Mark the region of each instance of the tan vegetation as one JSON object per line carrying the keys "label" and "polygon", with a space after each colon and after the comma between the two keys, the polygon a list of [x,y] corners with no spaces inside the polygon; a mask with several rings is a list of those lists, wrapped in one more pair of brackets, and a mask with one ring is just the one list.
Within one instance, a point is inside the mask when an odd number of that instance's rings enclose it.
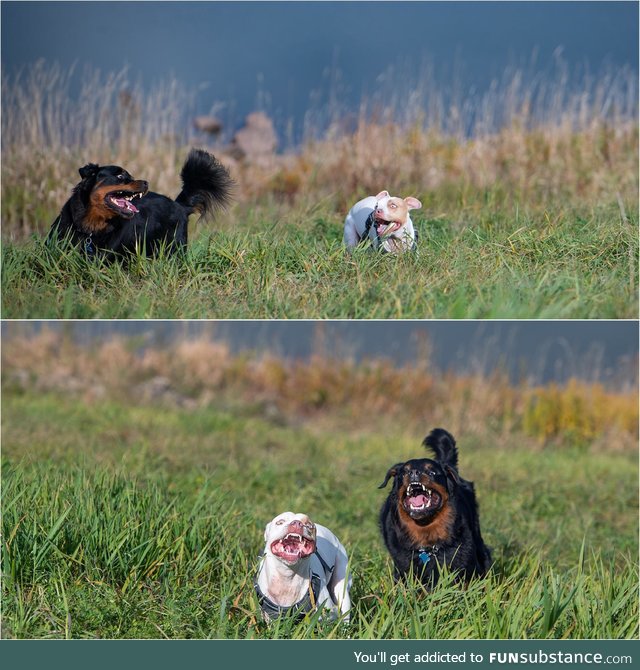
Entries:
{"label": "tan vegetation", "polygon": [[[499,204],[547,211],[551,204],[616,202],[636,210],[638,195],[638,151],[637,86],[633,72],[619,72],[569,93],[566,73],[541,90],[527,89],[521,73],[513,72],[505,83],[491,89],[475,106],[473,133],[468,133],[469,99],[445,103],[442,92],[417,88],[402,109],[393,101],[385,108],[364,100],[357,118],[349,120],[334,115],[326,128],[307,128],[305,141],[295,149],[254,160],[234,156],[233,147],[218,142],[211,147],[231,169],[238,183],[237,195],[241,207],[280,200],[287,208],[321,202],[340,214],[354,197],[379,191],[382,186],[417,195],[431,208],[462,209],[489,197]],[[103,75],[88,70],[81,75],[78,99],[69,93],[76,73],[42,62],[14,77],[2,77],[2,216],[4,236],[18,239],[33,232],[46,230],[78,179],[77,168],[89,161],[122,164],[135,176],[146,179],[156,191],[174,195],[179,190],[179,168],[187,151],[186,127],[194,96],[173,80],[143,94],[142,88],[130,82],[126,72]],[[233,215],[216,225],[233,225]]]}
{"label": "tan vegetation", "polygon": [[359,363],[318,353],[309,360],[286,360],[272,355],[232,354],[227,344],[205,338],[180,340],[163,347],[137,347],[136,341],[115,337],[90,346],[79,346],[69,337],[47,329],[24,338],[16,328],[5,338],[2,354],[3,387],[8,390],[22,392],[53,392],[74,396],[87,403],[116,402],[181,407],[188,411],[206,407],[240,406],[276,422],[330,422],[344,430],[377,430],[388,421],[415,433],[426,426],[445,425],[455,433],[493,435],[499,443],[508,444],[515,434],[531,441],[531,447],[549,445],[589,445],[599,450],[637,450],[638,428],[638,395],[633,382],[625,389],[610,390],[599,384],[572,379],[565,385],[533,386],[525,382],[512,384],[504,373],[458,375],[437,373],[429,360],[427,346],[417,362],[399,367],[387,360],[375,359]]}

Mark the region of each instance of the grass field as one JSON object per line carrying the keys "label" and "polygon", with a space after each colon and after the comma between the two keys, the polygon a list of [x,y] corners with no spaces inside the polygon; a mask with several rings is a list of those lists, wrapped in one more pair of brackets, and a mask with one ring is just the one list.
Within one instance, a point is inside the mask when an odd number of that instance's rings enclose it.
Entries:
{"label": "grass field", "polygon": [[[638,634],[638,520],[637,393],[609,394],[590,386],[534,390],[537,402],[530,406],[525,390],[492,380],[449,379],[445,389],[427,377],[419,388],[408,370],[394,374],[383,366],[356,368],[352,380],[374,399],[381,387],[408,399],[401,382],[413,388],[414,404],[374,410],[370,417],[330,396],[320,403],[321,390],[340,389],[340,372],[321,360],[288,372],[270,360],[261,367],[242,358],[225,358],[224,351],[196,346],[151,353],[137,366],[126,359],[116,366],[104,364],[119,350],[116,342],[74,357],[58,340],[48,349],[35,341],[4,346],[2,436],[3,636],[25,638],[211,637],[216,638],[636,638]],[[421,453],[420,440],[436,423],[450,428],[459,440],[461,474],[477,483],[483,533],[495,556],[493,573],[464,590],[445,580],[431,595],[393,582],[390,563],[377,529],[377,513],[386,492],[376,489],[390,465]],[[311,621],[265,626],[259,619],[252,584],[265,523],[284,509],[306,512],[339,535],[351,556],[354,604],[349,628]],[[151,400],[136,381],[151,379],[153,366],[162,367],[173,392]],[[560,420],[559,432],[547,427]],[[492,413],[499,405],[502,419]]]}
{"label": "grass field", "polygon": [[[134,260],[129,267],[88,262],[68,249],[48,255],[42,240],[76,182],[78,167],[89,161],[123,164],[134,176],[147,179],[154,190],[176,196],[179,189],[178,175],[188,149],[180,121],[186,113],[170,85],[145,94],[125,88],[127,81],[117,76],[88,79],[80,102],[68,96],[69,74],[41,64],[20,78],[3,80],[2,236],[2,310],[7,318],[638,318],[638,154],[637,83],[632,73],[616,72],[569,94],[562,78],[541,91],[524,89],[518,73],[478,109],[471,137],[453,107],[448,115],[416,96],[412,109],[363,110],[347,131],[341,119],[309,136],[300,146],[256,161],[234,158],[223,143],[213,147],[237,181],[234,208],[212,223],[191,224],[191,243],[186,259]],[[420,236],[418,256],[387,258],[364,249],[350,257],[341,246],[344,216],[354,201],[384,188],[396,195],[420,197],[424,207],[413,214]],[[135,109],[123,102],[122,89],[137,102]],[[441,93],[429,90],[430,103]]]}
{"label": "grass field", "polygon": [[4,245],[2,268],[4,318],[581,318],[635,318],[637,314],[637,218],[622,219],[616,202],[607,207],[581,212],[574,210],[533,215],[511,211],[508,215],[487,209],[471,212],[462,220],[416,218],[421,241],[418,256],[394,257],[378,255],[365,248],[350,256],[342,249],[342,221],[336,214],[304,213],[298,222],[290,211],[286,222],[267,212],[254,223],[238,223],[238,230],[200,235],[192,244],[185,259],[135,260],[129,268],[86,261],[77,251],[68,249],[50,255],[38,239],[20,246]]}

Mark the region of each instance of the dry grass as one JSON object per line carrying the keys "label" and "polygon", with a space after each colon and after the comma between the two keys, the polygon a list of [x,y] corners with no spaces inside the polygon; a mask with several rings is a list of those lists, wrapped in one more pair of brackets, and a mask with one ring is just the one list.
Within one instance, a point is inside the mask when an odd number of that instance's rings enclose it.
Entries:
{"label": "dry grass", "polygon": [[69,338],[45,329],[39,335],[6,337],[2,354],[3,384],[13,390],[28,392],[54,392],[73,396],[91,404],[113,399],[133,404],[155,404],[194,410],[204,407],[239,406],[278,422],[319,421],[326,428],[327,422],[354,430],[375,430],[378,423],[393,422],[415,432],[425,425],[446,425],[454,432],[493,436],[496,440],[507,442],[515,434],[532,439],[531,446],[553,444],[560,446],[589,444],[605,450],[636,450],[638,435],[638,398],[635,384],[625,391],[605,389],[601,384],[571,380],[563,387],[554,384],[535,388],[526,383],[511,384],[505,374],[442,375],[433,368],[426,353],[418,362],[401,368],[381,358],[360,363],[319,354],[306,361],[290,361],[272,356],[232,355],[226,344],[205,339],[181,340],[163,347],[136,348],[135,342],[116,337],[90,347],[80,347]]}
{"label": "dry grass", "polygon": [[[238,161],[225,154],[223,146],[213,147],[237,178],[240,209],[218,225],[234,225],[258,204],[280,202],[284,213],[293,212],[292,220],[304,219],[305,208],[325,199],[340,213],[354,198],[386,187],[405,195],[418,194],[431,209],[460,210],[492,200],[500,208],[518,206],[544,212],[554,202],[560,206],[622,201],[635,212],[638,190],[637,77],[630,71],[613,72],[572,87],[566,67],[559,65],[554,79],[528,84],[520,71],[510,71],[480,99],[445,99],[444,93],[419,80],[402,96],[386,95],[384,107],[375,100],[364,101],[356,118],[348,118],[344,110],[331,110],[326,125],[309,113],[305,128],[306,140],[295,150],[255,162]],[[123,72],[103,75],[90,69],[78,74],[41,62],[14,77],[2,76],[2,215],[4,236],[17,239],[46,230],[77,181],[77,168],[89,161],[122,164],[133,174],[147,179],[156,191],[175,195],[179,189],[178,172],[187,150],[187,133],[194,97],[173,80],[146,91]],[[77,97],[69,93],[77,77],[81,87]]]}
{"label": "dry grass", "polygon": [[[314,181],[325,193],[337,192],[347,204],[353,193],[374,193],[380,184],[406,184],[408,189],[419,193],[436,194],[440,191],[457,192],[462,204],[468,191],[489,191],[499,185],[504,195],[503,207],[519,202],[542,209],[552,201],[585,199],[595,202],[621,192],[629,201],[637,190],[637,157],[638,132],[636,124],[628,122],[614,126],[599,120],[592,121],[588,127],[575,131],[568,120],[560,126],[525,131],[519,122],[492,135],[469,139],[453,140],[435,132],[423,132],[420,128],[404,129],[393,124],[379,125],[362,120],[354,135],[309,145],[300,157],[297,173],[305,176],[297,186],[299,191],[307,191]],[[374,147],[385,147],[384,155],[377,154]]]}
{"label": "dry grass", "polygon": [[[184,134],[177,135],[193,97],[174,80],[158,85],[145,94],[140,84],[131,81],[126,70],[105,74],[87,68],[80,73],[41,61],[12,77],[2,76],[2,214],[4,234],[19,237],[46,230],[79,179],[78,168],[89,162],[124,164],[133,174],[146,174],[157,191],[177,194],[179,187],[179,169],[183,156]],[[72,85],[78,79],[79,94],[71,95]]]}

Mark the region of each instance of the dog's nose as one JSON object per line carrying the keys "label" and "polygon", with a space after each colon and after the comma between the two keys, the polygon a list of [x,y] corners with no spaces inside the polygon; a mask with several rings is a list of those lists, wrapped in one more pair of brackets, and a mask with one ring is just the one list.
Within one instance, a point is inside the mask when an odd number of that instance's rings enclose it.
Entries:
{"label": "dog's nose", "polygon": [[410,483],[411,482],[419,482],[420,480],[421,475],[420,471],[416,469],[412,469],[409,474]]}

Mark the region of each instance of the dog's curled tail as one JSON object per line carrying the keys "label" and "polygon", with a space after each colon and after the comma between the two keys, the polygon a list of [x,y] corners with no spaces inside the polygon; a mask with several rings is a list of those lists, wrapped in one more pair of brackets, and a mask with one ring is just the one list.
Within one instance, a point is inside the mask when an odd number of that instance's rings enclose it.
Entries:
{"label": "dog's curled tail", "polygon": [[436,428],[424,439],[423,445],[434,452],[437,461],[446,466],[447,465],[457,469],[458,459],[458,452],[455,440],[449,432],[440,428]]}
{"label": "dog's curled tail", "polygon": [[181,177],[183,184],[182,190],[175,200],[191,212],[196,211],[202,216],[210,214],[216,210],[228,206],[231,200],[232,190],[234,183],[228,171],[212,154],[200,149],[192,149],[181,171]]}

